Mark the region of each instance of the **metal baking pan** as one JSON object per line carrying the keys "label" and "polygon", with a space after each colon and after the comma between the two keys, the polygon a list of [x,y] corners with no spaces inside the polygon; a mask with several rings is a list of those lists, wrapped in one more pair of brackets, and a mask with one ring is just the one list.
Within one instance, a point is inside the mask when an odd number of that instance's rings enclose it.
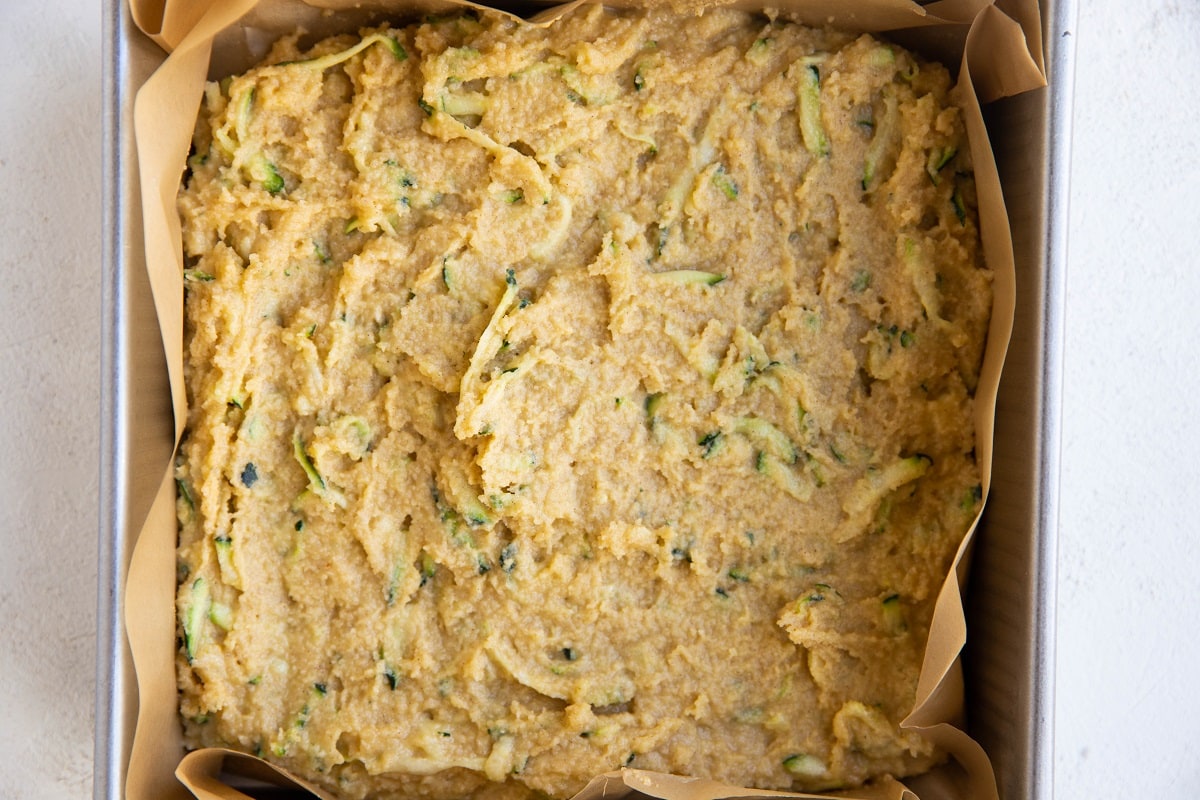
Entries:
{"label": "metal baking pan", "polygon": [[[1056,555],[1068,180],[1076,9],[1074,0],[1047,0],[1042,7],[1044,52],[1049,87],[992,104],[984,109],[1012,224],[1017,270],[1017,311],[998,401],[992,493],[976,540],[967,599],[969,637],[964,657],[968,732],[985,748],[995,768],[1002,799],[1049,798],[1053,795],[1053,709]],[[135,28],[124,0],[104,0],[104,205],[103,209],[101,461],[99,535],[97,688],[94,797],[121,799],[137,710],[137,689],[123,624],[122,592],[133,545],[172,451],[173,427],[162,344],[145,268],[132,111],[136,90],[163,59],[163,53]]]}
{"label": "metal baking pan", "polygon": [[163,52],[134,27],[125,0],[103,0],[104,67],[103,142],[102,358],[100,501],[98,562],[97,691],[94,766],[94,797],[124,798],[125,775],[137,713],[137,687],[123,623],[122,593],[134,542],[172,452],[173,424],[163,347],[145,268],[136,154],[133,131],[133,107],[136,91],[163,59]]}

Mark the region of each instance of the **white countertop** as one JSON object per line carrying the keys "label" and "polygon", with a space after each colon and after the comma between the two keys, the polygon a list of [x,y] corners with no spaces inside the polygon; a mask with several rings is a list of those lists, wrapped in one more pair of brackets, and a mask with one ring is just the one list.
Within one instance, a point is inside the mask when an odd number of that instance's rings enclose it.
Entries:
{"label": "white countertop", "polygon": [[[1059,798],[1118,797],[1193,798],[1200,795],[1200,625],[1200,526],[1193,522],[1200,412],[1200,199],[1200,4],[1190,0],[1080,0],[1070,225],[1059,559],[1055,789]],[[0,6],[0,532],[0,796],[81,799],[92,794],[92,770],[100,367],[101,15],[97,0],[9,1]]]}

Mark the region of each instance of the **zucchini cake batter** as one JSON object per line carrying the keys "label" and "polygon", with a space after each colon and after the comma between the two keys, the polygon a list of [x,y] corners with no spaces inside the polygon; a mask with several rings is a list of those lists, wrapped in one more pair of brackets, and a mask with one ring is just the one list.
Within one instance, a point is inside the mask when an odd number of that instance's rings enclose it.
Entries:
{"label": "zucchini cake batter", "polygon": [[981,500],[971,410],[991,301],[990,276],[979,255],[974,192],[960,111],[950,103],[948,72],[883,42],[724,9],[678,18],[664,11],[616,13],[591,5],[544,29],[493,14],[452,16],[303,45],[300,35],[280,40],[262,66],[207,87],[180,203],[185,248],[187,433],[178,459],[180,694],[188,745],[226,745],[265,757],[343,797],[571,796],[593,775],[624,766],[704,776],[747,787],[820,789],[924,771],[942,756],[898,723],[911,708],[935,596]]}

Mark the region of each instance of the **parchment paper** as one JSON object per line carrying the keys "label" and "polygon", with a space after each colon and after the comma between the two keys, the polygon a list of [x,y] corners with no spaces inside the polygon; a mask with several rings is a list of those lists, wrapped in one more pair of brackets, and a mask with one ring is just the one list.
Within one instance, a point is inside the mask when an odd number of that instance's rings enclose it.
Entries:
{"label": "parchment paper", "polygon": [[[146,259],[167,360],[178,441],[187,418],[182,373],[183,263],[176,200],[205,81],[244,70],[262,58],[275,38],[300,26],[317,35],[351,31],[382,17],[400,21],[474,4],[456,0],[129,0],[136,25],[171,54],[137,94],[135,124],[143,204]],[[990,486],[996,390],[1012,327],[1015,287],[1012,240],[999,179],[979,105],[1045,85],[1037,0],[940,0],[924,6],[902,0],[778,0],[769,4],[803,22],[888,34],[906,46],[958,69],[956,98],[963,106],[975,174],[985,261],[994,273],[994,303],[974,413],[985,503]],[[185,754],[177,711],[175,589],[175,526],[173,463],[167,463],[157,496],[134,549],[124,599],[126,625],[137,676],[140,709],[125,784],[129,800],[194,797],[209,800],[247,797],[222,781],[225,772],[330,797],[254,757],[214,748]],[[961,595],[977,518],[961,545],[937,601],[913,709],[901,726],[920,732],[952,755],[950,763],[903,785],[895,780],[832,796],[870,800],[997,799],[993,770],[983,749],[964,732],[963,679],[959,656],[967,635]],[[671,800],[710,800],[740,797],[817,797],[732,787],[710,781],[626,769],[595,778],[576,799],[646,795]],[[725,4],[756,10],[764,8],[763,0],[668,0],[682,9]],[[569,5],[545,9],[535,20],[547,25]],[[640,0],[610,0],[610,5],[637,6]]]}

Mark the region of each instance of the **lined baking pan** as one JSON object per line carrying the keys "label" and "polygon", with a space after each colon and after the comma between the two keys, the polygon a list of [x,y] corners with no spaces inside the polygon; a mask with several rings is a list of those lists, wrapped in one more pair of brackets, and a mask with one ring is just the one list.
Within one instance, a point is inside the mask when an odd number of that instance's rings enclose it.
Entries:
{"label": "lined baking pan", "polygon": [[[1048,87],[990,104],[984,111],[1008,206],[1016,256],[1017,299],[1014,329],[998,397],[992,491],[976,541],[967,596],[968,640],[964,656],[968,733],[985,748],[994,765],[1002,799],[1052,797],[1055,574],[1059,463],[1061,367],[1075,9],[1074,0],[1047,0],[1042,4],[1043,44]],[[104,87],[101,459],[98,565],[97,689],[94,793],[96,798],[121,798],[137,712],[136,684],[123,625],[122,591],[134,542],[170,458],[174,432],[163,347],[145,268],[132,111],[136,91],[165,55],[134,27],[124,0],[104,0]]]}

